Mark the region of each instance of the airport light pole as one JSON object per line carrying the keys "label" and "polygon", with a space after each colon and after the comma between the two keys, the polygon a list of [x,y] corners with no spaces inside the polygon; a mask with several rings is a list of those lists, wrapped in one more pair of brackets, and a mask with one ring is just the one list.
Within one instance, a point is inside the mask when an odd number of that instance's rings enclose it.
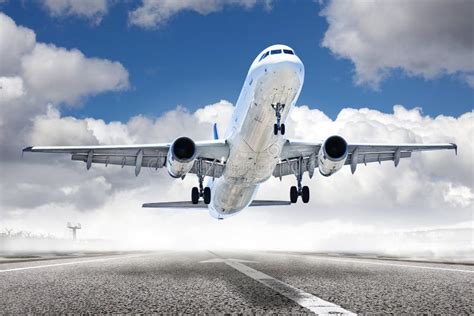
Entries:
{"label": "airport light pole", "polygon": [[74,224],[70,224],[72,223],[68,222],[67,227],[68,228],[72,230],[73,240],[76,240],[76,231],[79,229],[81,229],[81,225],[80,223]]}

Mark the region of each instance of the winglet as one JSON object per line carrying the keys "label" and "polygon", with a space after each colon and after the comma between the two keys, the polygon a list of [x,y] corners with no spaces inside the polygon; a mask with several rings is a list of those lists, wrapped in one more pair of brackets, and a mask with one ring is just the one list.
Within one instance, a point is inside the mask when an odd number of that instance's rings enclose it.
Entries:
{"label": "winglet", "polygon": [[455,152],[455,155],[459,154],[458,153],[458,148],[457,144],[453,143],[450,144],[452,145]]}
{"label": "winglet", "polygon": [[219,138],[217,127],[217,123],[214,123],[213,128],[213,136],[214,140],[220,139]]}

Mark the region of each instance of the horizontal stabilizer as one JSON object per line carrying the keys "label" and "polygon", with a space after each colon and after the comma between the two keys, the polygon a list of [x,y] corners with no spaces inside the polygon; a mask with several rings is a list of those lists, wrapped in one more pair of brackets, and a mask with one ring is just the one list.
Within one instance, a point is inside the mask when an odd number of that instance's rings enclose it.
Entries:
{"label": "horizontal stabilizer", "polygon": [[207,208],[207,205],[205,204],[201,201],[200,200],[198,204],[194,204],[190,201],[178,201],[174,202],[165,202],[147,203],[143,204],[142,207],[149,208],[180,208],[184,209],[199,208]]}
{"label": "horizontal stabilizer", "polygon": [[[201,200],[198,204],[194,204],[190,201],[178,201],[174,202],[166,202],[146,203],[141,206],[147,208],[171,208],[192,209],[198,209],[207,208],[208,205],[204,204]],[[251,202],[250,207],[263,206],[279,206],[290,205],[291,203],[290,201],[274,200],[255,200]]]}
{"label": "horizontal stabilizer", "polygon": [[253,207],[260,206],[279,206],[290,205],[291,203],[290,201],[278,200],[253,200],[249,206]]}

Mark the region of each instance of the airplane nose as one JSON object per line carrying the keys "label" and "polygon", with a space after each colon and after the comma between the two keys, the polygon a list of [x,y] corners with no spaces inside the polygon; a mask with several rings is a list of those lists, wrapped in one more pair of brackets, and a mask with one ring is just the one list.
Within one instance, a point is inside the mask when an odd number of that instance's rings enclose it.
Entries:
{"label": "airplane nose", "polygon": [[297,61],[289,60],[285,60],[283,61],[279,61],[272,64],[270,68],[273,73],[279,77],[291,77],[296,76],[301,80],[304,76],[304,68],[302,63]]}

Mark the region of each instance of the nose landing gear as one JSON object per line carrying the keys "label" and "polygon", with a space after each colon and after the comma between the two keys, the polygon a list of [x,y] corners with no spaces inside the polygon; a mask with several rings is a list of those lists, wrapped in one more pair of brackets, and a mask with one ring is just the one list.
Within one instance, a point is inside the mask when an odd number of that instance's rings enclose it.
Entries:
{"label": "nose landing gear", "polygon": [[276,118],[277,120],[276,124],[274,124],[274,135],[278,135],[279,130],[282,136],[283,135],[285,134],[285,124],[281,124],[281,110],[282,112],[286,104],[277,103],[276,104],[272,104],[272,107],[275,111]]}
{"label": "nose landing gear", "polygon": [[201,197],[202,197],[205,204],[209,204],[211,201],[211,189],[208,187],[203,187],[203,184],[204,176],[200,175],[198,175],[199,183],[199,188],[197,187],[193,187],[192,189],[191,196],[191,200],[193,204],[198,204],[200,196]]}

